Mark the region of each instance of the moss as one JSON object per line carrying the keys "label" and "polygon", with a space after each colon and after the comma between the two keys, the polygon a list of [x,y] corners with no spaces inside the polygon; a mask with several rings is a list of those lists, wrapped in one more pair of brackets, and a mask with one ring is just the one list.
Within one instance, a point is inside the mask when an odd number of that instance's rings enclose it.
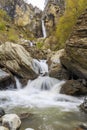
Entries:
{"label": "moss", "polygon": [[36,43],[37,48],[41,49],[43,47],[44,43],[45,42],[37,42],[37,45]]}
{"label": "moss", "polygon": [[12,42],[16,42],[18,40],[18,36],[15,30],[11,28],[8,33],[8,40]]}

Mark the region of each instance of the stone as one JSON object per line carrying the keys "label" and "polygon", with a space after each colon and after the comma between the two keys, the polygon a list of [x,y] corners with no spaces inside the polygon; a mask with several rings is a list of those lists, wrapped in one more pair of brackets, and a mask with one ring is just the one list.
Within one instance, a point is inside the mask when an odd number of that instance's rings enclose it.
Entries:
{"label": "stone", "polygon": [[8,128],[1,126],[0,125],[0,130],[10,130]]}
{"label": "stone", "polygon": [[60,50],[55,53],[48,59],[49,67],[49,76],[52,77],[56,78],[60,80],[67,79],[68,81],[69,77],[69,74],[67,70],[63,68],[63,67],[60,62],[60,58],[63,54],[64,53],[64,49],[62,49]]}
{"label": "stone", "polygon": [[2,125],[10,129],[11,130],[16,130],[20,127],[21,123],[21,121],[19,117],[15,114],[7,114],[3,116],[2,119]]}
{"label": "stone", "polygon": [[[79,17],[75,26],[73,29],[73,30],[69,38],[66,43],[65,53],[61,58],[61,62],[64,67],[67,68],[67,69],[73,76],[74,77],[85,79],[87,80],[87,8],[80,17]],[[78,25],[78,21],[80,20],[80,22]]]}
{"label": "stone", "polygon": [[29,52],[27,52],[23,46],[9,42],[7,42],[3,44],[0,46],[0,66],[2,66],[6,68],[11,72],[16,75],[22,78],[31,79],[33,79],[37,77],[37,75],[34,71],[33,66],[32,68],[33,62],[33,61],[31,57],[30,56]]}
{"label": "stone", "polygon": [[81,110],[87,113],[87,97],[85,97],[83,102],[80,106]]}
{"label": "stone", "polygon": [[80,125],[76,128],[73,130],[87,130],[87,124],[82,124]]}
{"label": "stone", "polygon": [[4,70],[0,69],[0,88],[1,90],[6,89],[8,89],[8,87],[11,88],[15,88],[15,81],[12,75],[10,74],[12,73],[7,72],[3,69]]}
{"label": "stone", "polygon": [[33,130],[35,129],[29,128],[24,129],[27,130]]}
{"label": "stone", "polygon": [[87,87],[83,86],[84,85],[79,82],[80,81],[74,80],[70,80],[66,81],[66,82],[62,87],[60,91],[60,93],[74,96],[85,95],[87,94]]}
{"label": "stone", "polygon": [[3,108],[0,108],[0,118],[5,115],[5,112]]}

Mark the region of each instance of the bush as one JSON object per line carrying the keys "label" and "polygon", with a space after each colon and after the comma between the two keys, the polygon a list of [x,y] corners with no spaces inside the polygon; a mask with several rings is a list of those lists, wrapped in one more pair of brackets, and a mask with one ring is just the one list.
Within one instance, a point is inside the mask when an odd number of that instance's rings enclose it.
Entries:
{"label": "bush", "polygon": [[12,29],[10,29],[8,33],[8,40],[12,42],[14,42],[18,40],[18,36],[14,30]]}
{"label": "bush", "polygon": [[0,21],[0,30],[5,30],[5,22],[1,21],[3,22]]}
{"label": "bush", "polygon": [[70,33],[71,33],[72,29],[76,22],[78,17],[82,12],[86,7],[87,9],[87,0],[77,0],[79,1],[73,0],[66,0],[66,9],[64,14],[60,19],[58,22],[56,32],[55,34],[57,39],[58,44],[57,45],[57,49],[63,48],[65,45],[65,43],[68,38]]}

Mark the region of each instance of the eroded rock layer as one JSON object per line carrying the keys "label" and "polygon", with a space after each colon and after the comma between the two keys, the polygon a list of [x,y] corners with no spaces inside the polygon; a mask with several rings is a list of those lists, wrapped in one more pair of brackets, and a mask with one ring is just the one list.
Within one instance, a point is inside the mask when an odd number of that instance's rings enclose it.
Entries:
{"label": "eroded rock layer", "polygon": [[71,34],[69,39],[66,44],[66,50],[64,56],[61,57],[61,61],[64,66],[75,76],[80,77],[78,78],[83,78],[87,79],[87,9],[86,9],[83,14],[79,17],[75,27],[74,28],[72,34]]}

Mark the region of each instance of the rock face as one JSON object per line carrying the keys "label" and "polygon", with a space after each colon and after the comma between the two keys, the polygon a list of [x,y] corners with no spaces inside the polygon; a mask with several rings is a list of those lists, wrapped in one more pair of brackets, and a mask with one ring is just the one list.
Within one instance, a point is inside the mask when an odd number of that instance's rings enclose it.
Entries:
{"label": "rock face", "polygon": [[45,8],[43,14],[43,19],[45,23],[47,34],[49,36],[51,32],[55,29],[55,27],[58,22],[60,15],[62,15],[65,9],[64,10],[65,6],[65,0],[46,0],[45,3]]}
{"label": "rock face", "polygon": [[82,95],[87,94],[87,88],[81,84],[81,83],[76,80],[68,80],[62,87],[60,91],[60,93],[74,96]]}
{"label": "rock face", "polygon": [[64,56],[61,57],[61,61],[64,66],[70,71],[73,76],[74,74],[74,77],[83,78],[87,79],[87,9],[86,9],[83,14],[79,17],[75,27],[74,28],[74,29],[71,35],[70,36],[70,37],[66,44],[66,50]]}
{"label": "rock face", "polygon": [[58,51],[54,54],[53,54],[48,62],[49,66],[49,76],[52,77],[62,80],[65,79],[69,79],[69,75],[67,71],[67,70],[64,69],[60,62],[60,58],[63,54],[64,53],[64,49],[62,49]]}
{"label": "rock face", "polygon": [[36,73],[34,71],[32,66],[33,64],[32,58],[31,58],[29,53],[23,48],[23,46],[16,44],[8,42],[5,42],[7,43],[1,45],[0,48],[0,66],[2,66],[6,68],[14,74],[15,74],[22,78],[33,79],[37,77]]}
{"label": "rock face", "polygon": [[0,89],[7,89],[9,85],[9,88],[14,88],[15,86],[15,82],[13,76],[9,73],[5,72],[4,70],[0,69]]}
{"label": "rock face", "polygon": [[11,130],[16,130],[20,127],[21,123],[20,118],[15,114],[7,114],[3,116],[2,119],[2,125],[10,129]]}
{"label": "rock face", "polygon": [[25,3],[23,0],[2,0],[4,1],[0,1],[0,8],[6,10],[6,11],[11,17],[14,21],[15,24],[20,27],[23,27],[24,31],[25,29],[27,34],[31,32],[33,34],[34,34],[35,37],[41,37],[42,35],[42,25],[41,23],[42,11],[40,11],[36,6],[35,8],[30,4]]}

